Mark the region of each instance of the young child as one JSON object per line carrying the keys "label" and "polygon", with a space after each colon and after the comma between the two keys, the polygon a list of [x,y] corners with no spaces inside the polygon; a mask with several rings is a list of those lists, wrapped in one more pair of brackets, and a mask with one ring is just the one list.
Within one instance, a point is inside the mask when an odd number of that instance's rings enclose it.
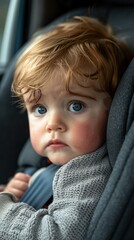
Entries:
{"label": "young child", "polygon": [[[37,211],[28,205],[23,203],[17,203],[11,192],[19,199],[27,187],[29,177],[24,175],[18,175],[19,187],[16,184],[16,177],[12,180],[12,184],[7,186],[4,193],[0,193],[0,239],[16,240],[26,239],[62,239],[76,240],[87,239],[87,230],[97,204],[102,194],[112,170],[108,157],[105,141],[106,141],[106,130],[108,115],[112,99],[122,75],[131,59],[131,55],[125,44],[114,36],[110,28],[104,26],[96,20],[88,17],[76,17],[71,21],[61,24],[51,31],[36,38],[22,55],[17,64],[14,80],[12,88],[16,95],[20,97],[22,105],[27,108],[30,130],[30,136],[32,144],[35,149],[40,155],[45,156],[53,163],[61,166],[55,176],[53,183],[53,201],[48,207]],[[20,196],[12,190],[13,188],[21,191]]]}

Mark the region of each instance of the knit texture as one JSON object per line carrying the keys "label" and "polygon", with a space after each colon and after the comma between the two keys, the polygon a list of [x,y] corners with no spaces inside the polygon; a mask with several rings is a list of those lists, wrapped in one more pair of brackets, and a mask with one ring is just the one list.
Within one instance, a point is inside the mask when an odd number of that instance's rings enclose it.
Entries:
{"label": "knit texture", "polygon": [[104,146],[94,152],[73,159],[58,170],[55,176],[53,184],[53,190],[54,200],[47,209],[41,209],[37,211],[31,207],[23,203],[14,203],[10,196],[3,193],[0,196],[0,239],[3,240],[48,240],[86,240],[87,229],[94,212],[96,206],[106,185],[106,184],[111,172],[111,167],[106,154],[107,154],[106,147]]}

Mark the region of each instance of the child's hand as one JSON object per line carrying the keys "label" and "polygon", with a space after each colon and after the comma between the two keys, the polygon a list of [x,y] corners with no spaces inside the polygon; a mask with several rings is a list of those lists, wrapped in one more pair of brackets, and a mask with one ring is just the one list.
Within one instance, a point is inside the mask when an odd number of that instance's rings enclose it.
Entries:
{"label": "child's hand", "polygon": [[5,185],[1,184],[0,185],[0,192],[3,192],[5,188]]}
{"label": "child's hand", "polygon": [[17,173],[9,182],[6,187],[5,186],[4,192],[9,192],[15,195],[18,201],[19,201],[19,200],[22,196],[28,187],[29,179],[30,181],[30,176],[26,174],[22,173]]}

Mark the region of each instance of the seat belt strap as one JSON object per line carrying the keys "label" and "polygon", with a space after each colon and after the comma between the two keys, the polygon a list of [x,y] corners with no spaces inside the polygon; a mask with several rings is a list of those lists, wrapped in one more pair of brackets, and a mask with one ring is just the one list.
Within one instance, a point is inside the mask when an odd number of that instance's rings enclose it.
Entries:
{"label": "seat belt strap", "polygon": [[59,168],[59,166],[52,164],[51,164],[41,172],[33,182],[31,185],[24,194],[20,200],[20,202],[22,202],[26,203],[30,205],[36,209],[38,210],[38,209],[42,208],[53,195],[52,185],[55,174]]}

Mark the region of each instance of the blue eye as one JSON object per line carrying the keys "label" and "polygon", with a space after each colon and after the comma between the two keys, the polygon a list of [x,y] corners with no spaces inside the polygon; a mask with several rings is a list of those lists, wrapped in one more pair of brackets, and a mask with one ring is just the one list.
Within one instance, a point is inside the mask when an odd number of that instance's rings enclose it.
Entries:
{"label": "blue eye", "polygon": [[74,102],[69,105],[69,111],[74,112],[81,112],[79,111],[83,110],[84,105],[80,102],[76,101]]}
{"label": "blue eye", "polygon": [[46,107],[45,107],[41,105],[37,106],[36,106],[34,110],[34,111],[37,117],[38,116],[45,114],[47,111]]}

